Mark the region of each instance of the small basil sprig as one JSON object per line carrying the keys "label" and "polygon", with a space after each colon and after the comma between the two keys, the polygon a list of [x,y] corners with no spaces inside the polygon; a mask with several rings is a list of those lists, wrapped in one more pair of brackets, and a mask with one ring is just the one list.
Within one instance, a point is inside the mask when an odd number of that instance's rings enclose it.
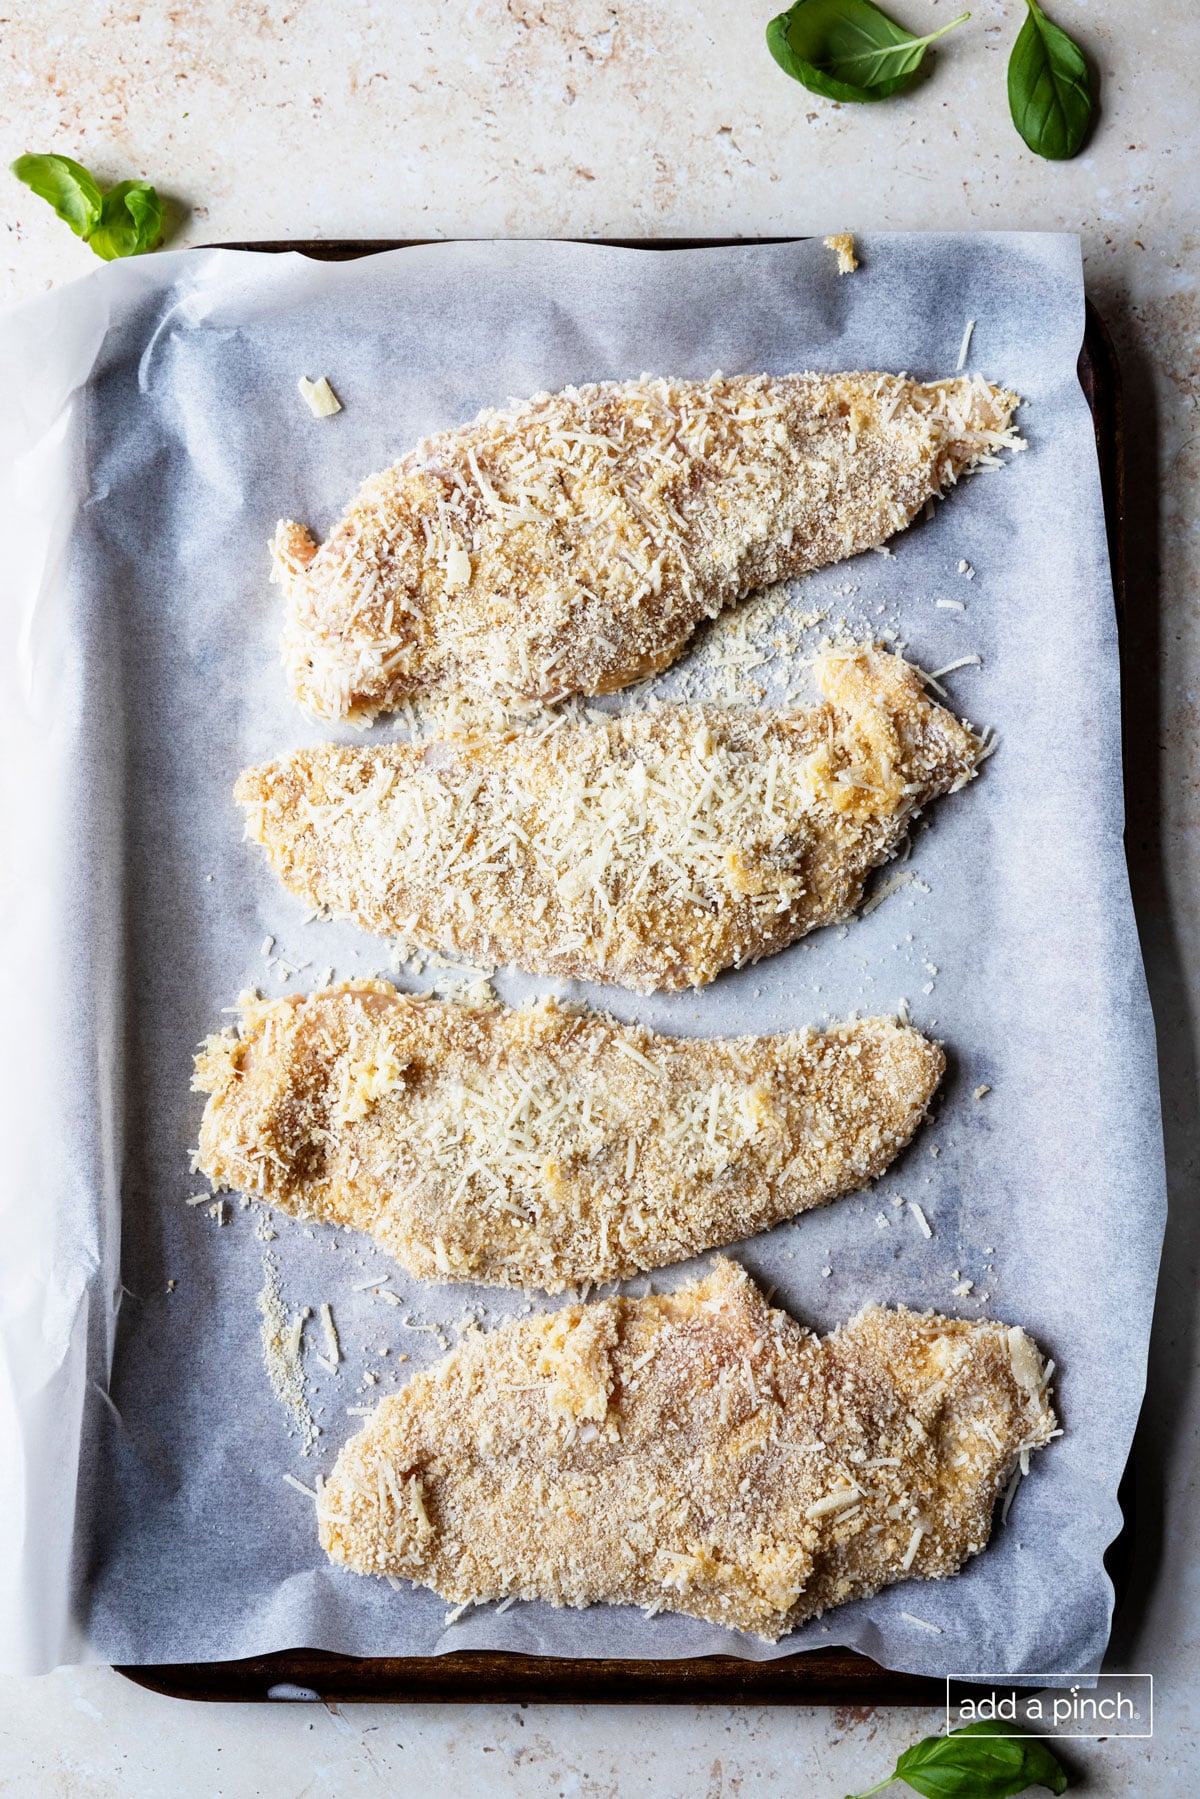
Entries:
{"label": "small basil sprig", "polygon": [[926,1738],[899,1756],[894,1773],[856,1797],[866,1799],[900,1779],[926,1799],[1007,1799],[1039,1785],[1060,1796],[1069,1784],[1065,1770],[1043,1741],[1033,1736],[1011,1734],[1015,1726],[985,1719],[945,1735]]}
{"label": "small basil sprig", "polygon": [[1078,45],[1045,15],[1037,0],[1026,0],[1027,15],[1013,48],[1008,67],[1008,93],[1011,116],[1019,134],[1031,150],[1046,159],[1063,160],[1073,157],[1080,149],[1089,129],[1093,110],[1091,83],[1086,61]]}
{"label": "small basil sprig", "polygon": [[91,173],[73,159],[54,154],[25,154],[11,164],[11,173],[52,206],[59,217],[105,261],[141,253],[153,248],[162,234],[163,210],[153,185],[143,180],[123,181],[103,194]]}
{"label": "small basil sprig", "polygon": [[789,10],[773,19],[767,27],[767,43],[773,57],[786,72],[811,91],[834,100],[853,102],[876,101],[893,95],[910,81],[922,62],[927,47],[970,16],[967,12],[925,37],[915,37],[869,0],[799,0]]}
{"label": "small basil sprig", "polygon": [[153,247],[161,235],[163,218],[162,206],[153,186],[143,180],[119,182],[104,195],[99,223],[86,239],[96,255],[108,260],[141,253]]}

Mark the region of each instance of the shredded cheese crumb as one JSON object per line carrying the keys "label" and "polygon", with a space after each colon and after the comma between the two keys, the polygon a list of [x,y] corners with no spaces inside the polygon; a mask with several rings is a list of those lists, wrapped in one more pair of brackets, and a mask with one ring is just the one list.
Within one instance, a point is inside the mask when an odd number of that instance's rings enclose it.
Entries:
{"label": "shredded cheese crumb", "polygon": [[452,589],[469,585],[472,571],[470,556],[456,540],[447,551],[446,560],[446,578],[447,586]]}
{"label": "shredded cheese crumb", "polygon": [[921,1542],[926,1532],[924,1525],[918,1525],[913,1530],[905,1553],[901,1560],[901,1567],[907,1571],[911,1568]]}
{"label": "shredded cheese crumb", "polygon": [[323,376],[314,382],[305,377],[301,377],[298,382],[298,390],[315,417],[328,417],[342,410],[341,404],[331,387],[327,377]]}
{"label": "shredded cheese crumb", "polygon": [[325,1302],[318,1308],[323,1329],[328,1360],[335,1368],[341,1359],[339,1339],[332,1315],[329,1303]]}
{"label": "shredded cheese crumb", "polygon": [[914,876],[912,870],[903,870],[877,886],[871,895],[861,908],[861,916],[867,917],[892,894],[913,880]]}
{"label": "shredded cheese crumb", "polygon": [[982,666],[982,658],[977,654],[971,654],[959,658],[931,673],[930,679],[936,681],[949,674],[967,666]]}
{"label": "shredded cheese crumb", "polygon": [[973,333],[976,323],[976,319],[969,319],[966,324],[956,365],[957,372],[963,370],[966,364]]}
{"label": "shredded cheese crumb", "polygon": [[907,1201],[908,1208],[924,1237],[930,1240],[933,1236],[933,1231],[921,1206],[916,1201]]}
{"label": "shredded cheese crumb", "polygon": [[843,1510],[859,1500],[861,1496],[856,1487],[850,1487],[825,1496],[807,1508],[805,1515],[810,1520],[817,1519]]}

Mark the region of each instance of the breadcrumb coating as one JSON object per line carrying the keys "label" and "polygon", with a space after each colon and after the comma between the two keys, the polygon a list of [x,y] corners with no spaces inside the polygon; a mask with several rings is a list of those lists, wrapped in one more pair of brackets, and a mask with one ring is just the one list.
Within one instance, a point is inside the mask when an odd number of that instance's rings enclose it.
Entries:
{"label": "breadcrumb coating", "polygon": [[368,748],[324,744],[243,773],[235,789],[251,838],[264,845],[283,884],[308,902],[371,930],[486,967],[507,963],[541,974],[612,982],[644,992],[702,985],[726,968],[755,960],[854,910],[869,872],[894,854],[919,808],[972,778],[981,746],[972,734],[926,696],[916,671],[894,655],[863,650],[823,655],[815,668],[823,704],[753,713],[684,706],[524,733],[494,733]]}
{"label": "breadcrumb coating", "polygon": [[344,1446],[316,1501],[320,1542],[331,1558],[358,1573],[407,1577],[458,1604],[514,1597],[579,1607],[599,1602],[678,1611],[774,1641],[807,1619],[896,1582],[951,1576],[989,1541],[994,1502],[1020,1464],[1056,1432],[1042,1355],[1022,1329],[871,1306],[822,1339],[771,1307],[740,1267],[720,1259],[707,1278],[665,1297],[606,1299],[468,1334],[448,1356],[381,1403],[370,1422]]}
{"label": "breadcrumb coating", "polygon": [[360,982],[273,1002],[245,1001],[241,1026],[208,1039],[196,1061],[195,1087],[209,1095],[200,1131],[198,1167],[216,1187],[250,1193],[293,1215],[369,1232],[384,1249],[419,1278],[541,1288],[546,1291],[633,1275],[748,1236],[877,1178],[913,1135],[945,1070],[941,1047],[889,1019],[854,1020],[828,1030],[722,1040],[670,1038],[547,1002],[527,1008],[471,1007],[401,994],[385,982]]}
{"label": "breadcrumb coating", "polygon": [[1021,445],[1010,425],[1018,397],[972,376],[923,384],[879,372],[604,383],[546,393],[425,439],[390,468],[368,479],[323,546],[293,520],[281,521],[272,544],[273,574],[287,597],[283,655],[296,699],[318,717],[365,722],[409,697],[460,691],[541,700],[612,691],[664,668],[680,653],[697,625],[757,588],[880,545],[965,472]]}
{"label": "breadcrumb coating", "polygon": [[836,254],[838,275],[842,276],[856,271],[860,265],[855,252],[854,236],[849,231],[825,236],[823,240],[824,246]]}

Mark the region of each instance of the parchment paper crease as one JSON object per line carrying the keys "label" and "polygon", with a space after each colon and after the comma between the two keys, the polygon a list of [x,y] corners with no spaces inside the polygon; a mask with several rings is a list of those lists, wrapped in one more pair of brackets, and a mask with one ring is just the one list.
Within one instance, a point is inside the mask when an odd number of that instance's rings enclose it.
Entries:
{"label": "parchment paper crease", "polygon": [[[6,568],[0,650],[3,833],[0,1238],[0,1646],[9,1665],[230,1658],[301,1644],[376,1655],[490,1647],[608,1656],[771,1655],[841,1641],[905,1670],[1086,1671],[1103,1654],[1112,1599],[1101,1556],[1121,1524],[1116,1494],[1140,1400],[1165,1204],[1154,1044],[1123,859],[1116,635],[1091,422],[1074,373],[1084,320],[1079,245],[1065,235],[867,236],[851,278],[818,243],[665,254],[546,244],[437,245],[345,264],[194,251],[114,265],[8,315],[0,328],[0,500]],[[981,656],[946,679],[956,709],[1001,739],[977,784],[938,807],[917,833],[908,881],[867,917],[689,996],[590,995],[661,1030],[702,1033],[777,1029],[908,1000],[915,1021],[947,1041],[952,1066],[936,1117],[881,1185],[739,1249],[784,1307],[824,1329],[870,1298],[1022,1323],[1055,1359],[1064,1437],[1039,1457],[990,1549],[950,1583],[912,1583],[834,1613],[775,1648],[669,1615],[481,1608],[447,1629],[443,1601],[333,1571],[318,1548],[310,1504],[281,1477],[312,1482],[360,1420],[347,1416],[441,1353],[433,1325],[449,1341],[468,1304],[490,1323],[522,1299],[391,1279],[399,1307],[355,1288],[387,1265],[367,1246],[280,1220],[264,1244],[259,1213],[232,1205],[226,1227],[186,1202],[200,1101],[189,1092],[191,1051],[245,986],[294,991],[318,975],[387,972],[388,948],[346,927],[307,923],[242,836],[229,791],[241,767],[322,735],[289,702],[276,655],[281,602],[267,584],[266,540],[280,514],[326,529],[359,482],[427,431],[545,387],[639,374],[872,367],[952,374],[968,318],[976,320],[968,365],[1021,391],[1028,452],[968,483],[893,546],[805,581],[779,616],[761,607],[743,636],[780,664],[746,670],[772,694],[794,684],[794,658],[822,629],[898,635],[926,669]],[[307,1457],[268,1387],[257,1340],[264,1254],[272,1257],[289,1308],[331,1301],[347,1357],[335,1376],[306,1359],[320,1442]],[[314,421],[295,392],[299,375],[329,375],[346,409]],[[286,984],[260,953],[267,934],[297,971]],[[925,1241],[898,1196],[920,1201],[936,1232]],[[538,984],[501,977],[509,999]]]}

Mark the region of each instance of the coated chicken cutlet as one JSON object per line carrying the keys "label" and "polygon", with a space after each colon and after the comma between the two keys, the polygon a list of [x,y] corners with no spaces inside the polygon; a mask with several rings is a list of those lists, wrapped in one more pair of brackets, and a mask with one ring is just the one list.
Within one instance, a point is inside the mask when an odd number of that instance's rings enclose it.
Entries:
{"label": "coated chicken cutlet", "polygon": [[209,1094],[200,1132],[199,1167],[216,1188],[250,1193],[294,1215],[364,1231],[420,1278],[543,1288],[546,1292],[631,1275],[749,1235],[864,1184],[883,1171],[916,1130],[945,1068],[940,1047],[890,1019],[857,1020],[826,1030],[724,1040],[674,1039],[546,1002],[527,1008],[473,1007],[401,994],[386,983],[364,981],[274,1002],[246,1002],[241,1026],[208,1039],[197,1059],[195,1087]]}
{"label": "coated chicken cutlet", "polygon": [[595,1301],[468,1335],[451,1354],[381,1403],[370,1422],[344,1446],[316,1501],[321,1544],[332,1560],[362,1574],[404,1576],[459,1604],[513,1597],[578,1607],[600,1602],[676,1611],[775,1640],[809,1618],[904,1579],[944,1579],[987,1545],[996,1498],[1030,1453],[1056,1434],[1042,1355],[1022,1329],[867,1305],[845,1326],[821,1339],[768,1303],[740,1267],[721,1259],[706,1278],[669,1296]]}
{"label": "coated chicken cutlet", "polygon": [[1018,397],[970,376],[923,384],[883,373],[640,381],[573,388],[481,414],[472,425],[430,436],[363,487],[322,547],[301,524],[281,521],[272,545],[273,577],[286,592],[284,658],[295,697],[316,716],[365,722],[412,696],[460,691],[543,700],[613,691],[665,667],[680,653],[697,625],[757,588],[880,545],[965,471],[1021,446],[1010,425]]}
{"label": "coated chicken cutlet", "polygon": [[370,929],[487,966],[509,963],[541,974],[607,981],[646,992],[703,985],[724,969],[758,959],[853,911],[870,871],[894,854],[918,809],[972,778],[981,745],[951,714],[928,700],[915,670],[893,655],[862,651],[821,657],[816,670],[823,704],[757,713],[679,706],[538,733],[472,736],[374,748],[322,745],[243,773],[234,792],[247,813],[247,834],[264,845],[283,884],[309,902]]}

